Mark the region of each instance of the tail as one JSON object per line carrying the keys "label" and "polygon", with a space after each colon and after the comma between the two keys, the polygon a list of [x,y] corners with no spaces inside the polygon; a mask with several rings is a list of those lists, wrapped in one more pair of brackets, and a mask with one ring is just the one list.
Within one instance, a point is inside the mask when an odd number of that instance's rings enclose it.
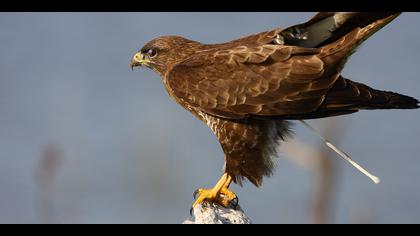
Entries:
{"label": "tail", "polygon": [[284,43],[287,45],[316,48],[325,46],[338,40],[357,29],[361,30],[358,40],[358,44],[362,43],[365,40],[400,15],[398,12],[321,12],[316,15],[306,23],[290,27],[282,32],[281,35],[284,39]]}
{"label": "tail", "polygon": [[315,111],[310,113],[295,115],[284,116],[283,119],[294,120],[303,120],[323,118],[327,117],[345,115],[357,112],[360,110],[396,109],[416,109],[420,108],[418,100],[409,96],[403,95],[393,92],[376,90],[366,85],[349,80],[340,76],[334,85],[326,95],[322,105]]}
{"label": "tail", "polygon": [[420,108],[418,100],[411,97],[393,92],[376,90],[365,85],[341,77],[337,81],[334,86],[327,95],[325,101],[323,108],[327,110],[355,110],[366,109],[370,110],[375,109],[415,109]]}

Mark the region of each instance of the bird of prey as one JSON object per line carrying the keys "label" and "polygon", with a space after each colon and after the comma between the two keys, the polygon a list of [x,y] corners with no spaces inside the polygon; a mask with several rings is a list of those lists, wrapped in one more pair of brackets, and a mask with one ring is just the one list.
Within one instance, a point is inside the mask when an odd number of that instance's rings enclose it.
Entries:
{"label": "bird of prey", "polygon": [[411,97],[392,92],[376,90],[361,83],[355,82],[342,76],[341,72],[348,59],[365,40],[397,17],[401,13],[387,12],[320,12],[305,23],[296,25],[283,29],[276,29],[240,38],[229,42],[217,44],[205,44],[176,36],[164,36],[154,39],[143,46],[132,58],[131,67],[146,66],[159,74],[170,97],[210,127],[219,141],[225,155],[225,166],[223,176],[213,188],[196,190],[198,197],[192,207],[204,201],[217,203],[227,207],[237,200],[236,195],[229,188],[232,181],[240,185],[245,178],[257,186],[261,186],[263,177],[271,175],[275,166],[276,146],[290,134],[290,121],[321,118],[349,114],[360,110],[387,109],[412,109],[419,108],[419,101]]}

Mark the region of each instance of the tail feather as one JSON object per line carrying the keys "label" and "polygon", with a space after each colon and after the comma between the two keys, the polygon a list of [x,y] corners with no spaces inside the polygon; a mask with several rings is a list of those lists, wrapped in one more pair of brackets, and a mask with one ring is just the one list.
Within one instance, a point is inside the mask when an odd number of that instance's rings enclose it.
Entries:
{"label": "tail feather", "polygon": [[420,108],[419,101],[416,99],[409,96],[403,95],[397,93],[391,92],[383,92],[386,93],[388,95],[389,99],[389,103],[385,106],[390,109],[416,109]]}
{"label": "tail feather", "polygon": [[420,108],[418,100],[409,96],[399,94],[394,92],[377,90],[363,84],[352,81],[347,79],[341,78],[336,83],[329,93],[327,95],[325,102],[325,108],[328,109],[368,109],[415,109]]}
{"label": "tail feather", "polygon": [[[382,91],[374,90],[373,95],[374,96],[371,103],[368,104],[367,103],[365,107],[362,105],[359,106],[360,109],[415,109],[420,108],[418,100],[409,96],[404,95],[393,92],[386,91]],[[380,97],[380,100],[375,98]]]}
{"label": "tail feather", "polygon": [[420,102],[415,98],[393,92],[377,90],[369,87],[369,86],[346,79],[340,76],[334,85],[326,95],[322,105],[316,110],[314,112],[302,114],[288,115],[277,117],[286,120],[302,120],[315,119],[336,116],[346,115],[357,112],[361,110],[398,109],[416,109],[420,108]]}

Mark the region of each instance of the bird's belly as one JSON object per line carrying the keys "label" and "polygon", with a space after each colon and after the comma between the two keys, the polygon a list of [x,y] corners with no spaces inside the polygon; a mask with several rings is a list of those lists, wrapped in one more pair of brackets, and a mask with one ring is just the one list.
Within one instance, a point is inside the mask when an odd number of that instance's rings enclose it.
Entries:
{"label": "bird's belly", "polygon": [[258,186],[261,184],[263,176],[268,176],[272,173],[275,163],[273,159],[276,155],[276,150],[280,142],[289,132],[289,122],[280,120],[258,120],[254,119],[238,120],[229,120],[218,118],[198,111],[197,116],[209,126],[219,141],[225,154],[225,158],[226,162],[225,166],[226,171],[236,177],[239,182],[244,176]]}

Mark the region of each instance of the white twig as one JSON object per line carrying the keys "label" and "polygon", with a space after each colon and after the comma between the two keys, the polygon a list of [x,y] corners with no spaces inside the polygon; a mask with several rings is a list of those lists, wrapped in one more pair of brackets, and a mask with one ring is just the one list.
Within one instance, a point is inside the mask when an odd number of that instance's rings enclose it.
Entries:
{"label": "white twig", "polygon": [[352,165],[361,172],[371,179],[375,184],[379,184],[380,182],[380,178],[371,174],[365,169],[357,163],[347,154],[334,145],[328,140],[323,137],[320,133],[306,122],[302,120],[300,120],[301,123],[310,130],[318,137],[330,148],[336,152],[341,157]]}

